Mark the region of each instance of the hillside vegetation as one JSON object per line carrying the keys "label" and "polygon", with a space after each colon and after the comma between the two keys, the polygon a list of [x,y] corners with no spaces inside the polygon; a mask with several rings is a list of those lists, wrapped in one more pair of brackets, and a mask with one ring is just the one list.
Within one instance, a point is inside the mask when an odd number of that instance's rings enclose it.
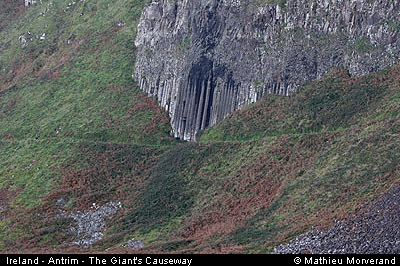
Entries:
{"label": "hillside vegetation", "polygon": [[[386,191],[399,181],[400,149],[400,66],[394,66],[383,71],[360,77],[350,77],[345,70],[333,69],[321,80],[306,84],[290,97],[267,95],[258,102],[234,113],[217,125],[202,132],[198,142],[180,142],[171,137],[168,115],[159,108],[156,101],[145,96],[131,77],[135,62],[134,42],[138,20],[146,0],[92,0],[71,2],[49,0],[25,9],[20,3],[1,5],[0,78],[0,251],[5,252],[169,252],[190,253],[269,252],[277,245],[285,242],[315,226],[329,227],[335,219],[345,218],[354,213],[362,202]],[[27,38],[26,45],[18,38],[23,35]]]}

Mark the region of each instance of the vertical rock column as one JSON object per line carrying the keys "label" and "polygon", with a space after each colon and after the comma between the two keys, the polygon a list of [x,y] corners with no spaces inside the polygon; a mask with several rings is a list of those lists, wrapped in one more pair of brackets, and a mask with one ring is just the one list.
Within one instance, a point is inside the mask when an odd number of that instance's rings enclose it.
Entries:
{"label": "vertical rock column", "polygon": [[333,67],[341,67],[347,69],[351,75],[362,75],[379,70],[399,62],[400,54],[400,0],[388,0],[365,1],[357,0],[290,0],[260,4],[255,1],[223,0],[154,0],[145,9],[140,19],[135,45],[138,49],[134,77],[139,83],[142,90],[159,101],[160,105],[168,111],[175,137],[187,140],[194,140],[198,132],[219,122],[232,112],[258,100],[265,94],[275,94],[287,96],[307,81],[319,79]]}

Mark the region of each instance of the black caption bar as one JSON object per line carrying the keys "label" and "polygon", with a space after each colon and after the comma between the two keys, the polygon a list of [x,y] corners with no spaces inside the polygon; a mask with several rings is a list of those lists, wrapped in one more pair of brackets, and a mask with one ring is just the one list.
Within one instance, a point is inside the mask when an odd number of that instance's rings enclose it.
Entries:
{"label": "black caption bar", "polygon": [[177,265],[192,266],[212,264],[231,265],[268,265],[275,262],[286,265],[400,265],[400,255],[150,255],[133,255],[91,254],[36,254],[1,254],[1,265],[145,265]]}

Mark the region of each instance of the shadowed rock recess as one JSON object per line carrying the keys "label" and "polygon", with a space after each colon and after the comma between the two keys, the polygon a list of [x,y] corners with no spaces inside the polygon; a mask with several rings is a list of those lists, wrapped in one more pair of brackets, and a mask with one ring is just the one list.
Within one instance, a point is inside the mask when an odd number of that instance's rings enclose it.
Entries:
{"label": "shadowed rock recess", "polygon": [[286,95],[296,90],[298,86],[309,80],[319,79],[332,67],[344,67],[353,75],[360,75],[379,70],[395,63],[400,56],[399,39],[400,1],[392,0],[365,1],[359,0],[319,0],[315,1],[297,0],[278,1],[272,0],[158,0],[151,3],[142,14],[135,43],[138,53],[134,74],[142,89],[157,100],[169,113],[175,137],[187,140],[194,140],[198,132],[218,122],[232,112],[260,99],[266,93]]}

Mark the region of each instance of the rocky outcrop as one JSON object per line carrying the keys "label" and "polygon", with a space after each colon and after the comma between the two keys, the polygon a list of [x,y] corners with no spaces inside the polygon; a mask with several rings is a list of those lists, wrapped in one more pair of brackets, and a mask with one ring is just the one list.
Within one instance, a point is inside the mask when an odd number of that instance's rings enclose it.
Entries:
{"label": "rocky outcrop", "polygon": [[36,0],[25,0],[25,6],[27,7],[36,3]]}
{"label": "rocky outcrop", "polygon": [[400,0],[378,0],[374,1],[358,0],[288,0],[284,1],[268,0],[263,1],[249,0],[158,0],[151,3],[144,11],[141,18],[135,43],[138,50],[134,75],[143,90],[155,98],[169,113],[175,137],[193,141],[198,132],[218,122],[232,112],[260,99],[266,93],[287,95],[296,90],[298,86],[309,80],[319,79],[332,67],[344,67],[353,75],[360,75],[378,70],[397,62],[400,56],[399,42]]}
{"label": "rocky outcrop", "polygon": [[392,254],[398,254],[400,251],[400,207],[400,185],[397,185],[385,195],[376,197],[372,200],[363,204],[358,215],[354,215],[346,220],[338,221],[330,228],[321,230],[315,229],[307,232],[297,237],[288,243],[275,247],[272,253],[289,254]]}
{"label": "rocky outcrop", "polygon": [[[73,219],[74,223],[72,223],[68,233],[76,236],[76,240],[71,243],[80,247],[87,247],[99,241],[103,238],[104,234],[103,232],[106,225],[106,220],[112,218],[122,206],[120,202],[116,203],[114,202],[110,202],[102,206],[97,206],[94,202],[90,211],[82,212],[79,211],[69,213],[61,209],[59,214],[55,217],[58,219],[65,218]],[[57,203],[65,206],[64,199],[60,199]]]}

